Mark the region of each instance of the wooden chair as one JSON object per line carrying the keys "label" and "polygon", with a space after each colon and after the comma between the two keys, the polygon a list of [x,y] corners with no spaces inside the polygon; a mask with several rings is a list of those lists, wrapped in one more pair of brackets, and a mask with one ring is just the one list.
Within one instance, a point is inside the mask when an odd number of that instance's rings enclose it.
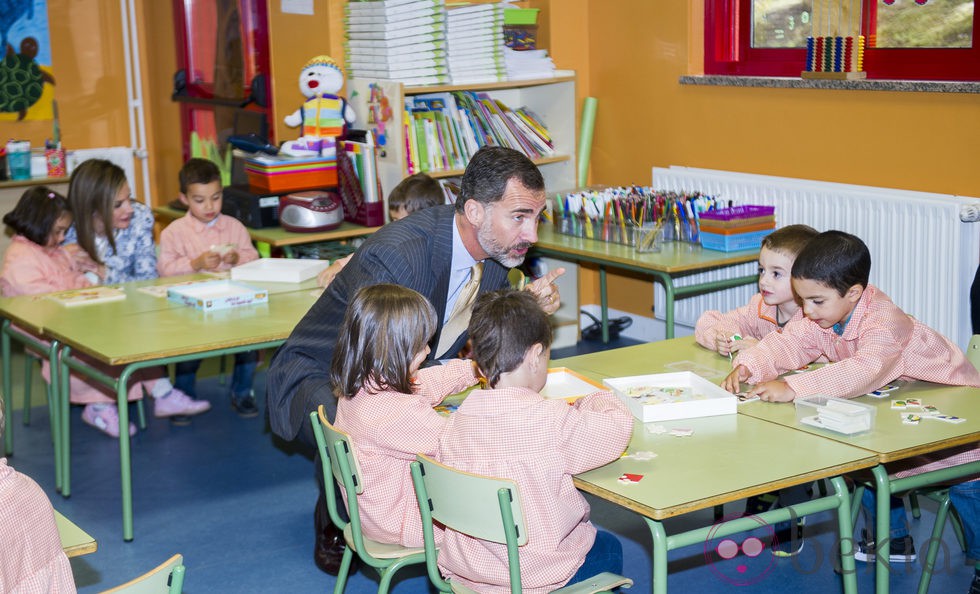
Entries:
{"label": "wooden chair", "polygon": [[106,591],[102,594],[181,594],[185,571],[182,555],[176,554],[159,566],[143,575],[128,582]]}
{"label": "wooden chair", "polygon": [[[324,481],[324,491],[329,515],[334,524],[343,531],[346,546],[334,590],[335,594],[341,594],[344,590],[355,551],[363,563],[376,569],[380,575],[378,594],[384,594],[389,591],[394,574],[404,566],[425,563],[425,549],[403,547],[396,544],[379,543],[363,536],[358,506],[358,495],[363,492],[363,483],[350,436],[331,425],[325,416],[321,405],[318,410],[309,414],[322,465]],[[332,479],[346,491],[350,521],[346,522],[339,516],[337,498]]]}
{"label": "wooden chair", "polygon": [[[418,455],[416,462],[411,463],[411,473],[421,512],[428,575],[434,586],[441,592],[470,593],[475,592],[458,583],[443,579],[439,571],[433,531],[433,519],[450,528],[476,538],[506,545],[507,550],[511,592],[517,594],[521,593],[521,575],[519,557],[519,547],[527,542],[528,535],[519,490],[513,480],[481,476],[453,469],[423,455]],[[604,572],[584,581],[552,591],[563,594],[587,594],[612,590],[618,587],[629,588],[633,583],[631,579],[615,574]]]}

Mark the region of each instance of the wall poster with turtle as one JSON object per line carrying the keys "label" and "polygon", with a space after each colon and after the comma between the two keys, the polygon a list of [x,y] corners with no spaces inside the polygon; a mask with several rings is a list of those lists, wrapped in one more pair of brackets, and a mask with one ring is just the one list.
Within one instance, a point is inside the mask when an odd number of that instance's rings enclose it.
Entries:
{"label": "wall poster with turtle", "polygon": [[0,0],[0,121],[53,120],[54,79],[52,65],[48,19],[47,0]]}

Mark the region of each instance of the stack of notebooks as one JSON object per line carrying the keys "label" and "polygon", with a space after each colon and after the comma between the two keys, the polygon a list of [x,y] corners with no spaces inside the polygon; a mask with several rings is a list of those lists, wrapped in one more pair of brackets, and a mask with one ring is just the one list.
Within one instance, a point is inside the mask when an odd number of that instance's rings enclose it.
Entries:
{"label": "stack of notebooks", "polygon": [[354,78],[369,78],[399,81],[409,85],[443,84],[449,82],[446,58],[445,11],[444,0],[374,0],[345,3],[346,59],[347,76]]}
{"label": "stack of notebooks", "polygon": [[552,60],[544,49],[526,50],[516,50],[505,47],[503,49],[507,80],[520,80],[546,78],[554,77],[556,69]]}
{"label": "stack of notebooks", "polygon": [[504,42],[503,33],[503,6],[499,4],[475,4],[448,8],[446,20],[447,57],[451,82],[455,84],[473,84],[502,81],[506,79],[507,74],[503,57]]}
{"label": "stack of notebooks", "polygon": [[484,145],[505,146],[522,152],[532,159],[553,156],[555,151],[550,135],[540,118],[526,107],[513,109],[486,93],[459,91],[413,95],[405,98],[405,127],[409,174],[420,172],[437,172],[463,169],[476,151]]}

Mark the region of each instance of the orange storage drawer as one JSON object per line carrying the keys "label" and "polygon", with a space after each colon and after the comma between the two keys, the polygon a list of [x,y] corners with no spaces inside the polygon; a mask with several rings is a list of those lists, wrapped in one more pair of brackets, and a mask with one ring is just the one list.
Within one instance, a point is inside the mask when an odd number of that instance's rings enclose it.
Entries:
{"label": "orange storage drawer", "polygon": [[257,172],[246,170],[249,185],[255,193],[283,193],[300,190],[317,189],[337,186],[337,175],[336,166],[328,168],[308,171],[269,173]]}
{"label": "orange storage drawer", "polygon": [[775,228],[775,221],[762,222],[751,225],[736,227],[719,227],[708,224],[709,220],[701,219],[700,231],[722,235],[732,235],[767,230]]}

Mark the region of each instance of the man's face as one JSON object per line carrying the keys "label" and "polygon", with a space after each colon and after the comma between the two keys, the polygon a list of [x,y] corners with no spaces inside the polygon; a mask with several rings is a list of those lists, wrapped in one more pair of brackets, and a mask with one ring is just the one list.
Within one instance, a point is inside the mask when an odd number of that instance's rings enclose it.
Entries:
{"label": "man's face", "polygon": [[537,227],[539,216],[547,204],[544,190],[537,191],[526,188],[517,180],[512,178],[507,182],[502,199],[489,205],[479,204],[485,214],[477,232],[478,242],[487,256],[510,268],[520,265],[524,260],[529,249],[537,240]]}

